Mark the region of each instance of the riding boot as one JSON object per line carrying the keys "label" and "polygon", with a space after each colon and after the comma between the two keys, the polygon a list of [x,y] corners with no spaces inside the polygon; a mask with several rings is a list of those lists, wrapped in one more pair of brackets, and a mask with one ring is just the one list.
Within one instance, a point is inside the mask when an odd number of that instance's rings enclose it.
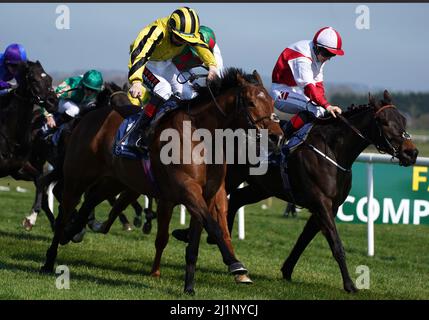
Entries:
{"label": "riding boot", "polygon": [[290,120],[281,125],[282,130],[283,130],[286,140],[289,140],[292,136],[296,130],[293,125],[293,124],[292,120]]}
{"label": "riding boot", "polygon": [[[137,134],[136,136],[138,137],[135,143],[135,147],[140,151],[146,154],[148,150],[148,147],[152,139],[154,131],[154,126],[150,124],[154,118],[160,118],[164,112],[174,108],[177,106],[177,99],[174,95],[167,100],[160,99],[159,97],[155,101],[156,104],[150,103],[155,100],[152,100],[146,105],[145,109],[141,117],[137,121],[136,126]],[[157,123],[156,119],[154,122]]]}
{"label": "riding boot", "polygon": [[153,95],[150,100],[146,105],[141,113],[139,118],[136,121],[129,135],[128,141],[128,145],[132,148],[134,148],[144,154],[147,154],[147,149],[149,144],[145,136],[145,132],[149,124],[156,113],[159,105],[163,103],[164,99],[160,98],[159,96]]}

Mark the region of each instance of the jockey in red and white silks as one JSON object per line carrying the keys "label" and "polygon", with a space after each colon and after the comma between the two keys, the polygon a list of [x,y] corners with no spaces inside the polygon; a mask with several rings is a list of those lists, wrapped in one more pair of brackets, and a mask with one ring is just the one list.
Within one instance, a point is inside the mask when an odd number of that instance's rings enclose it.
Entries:
{"label": "jockey in red and white silks", "polygon": [[330,112],[334,117],[336,113],[341,113],[341,109],[337,106],[332,105],[326,100],[323,82],[323,69],[326,61],[337,55],[343,55],[341,36],[332,28],[326,27],[319,30],[315,35],[313,40],[305,40],[297,42],[286,48],[279,57],[272,73],[272,83],[271,94],[275,102],[274,107],[281,111],[288,113],[296,114],[291,120],[288,130],[290,132],[284,132],[288,135],[300,128],[306,122],[310,120],[313,116],[319,117],[324,115],[326,111]]}

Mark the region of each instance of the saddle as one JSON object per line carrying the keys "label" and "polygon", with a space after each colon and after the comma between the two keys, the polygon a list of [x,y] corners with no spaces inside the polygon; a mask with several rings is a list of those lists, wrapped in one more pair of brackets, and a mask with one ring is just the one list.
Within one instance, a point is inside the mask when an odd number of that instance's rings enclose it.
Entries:
{"label": "saddle", "polygon": [[[137,113],[133,110],[132,114],[127,116],[121,124],[116,134],[113,148],[113,152],[116,156],[129,158],[132,159],[137,159],[148,158],[148,155],[141,152],[134,147],[133,143],[139,139],[137,135],[141,134],[136,129],[137,120],[143,115],[143,109],[139,109]],[[184,107],[185,103],[166,101],[159,109],[157,113],[148,126],[144,130],[144,134],[146,137],[147,141],[151,141],[153,137],[156,128],[164,117],[174,111]],[[136,108],[131,106],[127,108]],[[125,114],[124,110],[121,111]]]}

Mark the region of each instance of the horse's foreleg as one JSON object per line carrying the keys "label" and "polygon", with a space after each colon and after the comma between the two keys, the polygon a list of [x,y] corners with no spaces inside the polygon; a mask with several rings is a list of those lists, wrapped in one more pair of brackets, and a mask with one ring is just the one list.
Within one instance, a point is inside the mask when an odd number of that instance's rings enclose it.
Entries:
{"label": "horse's foreleg", "polygon": [[194,280],[197,260],[198,256],[199,246],[202,229],[202,225],[195,219],[191,219],[191,223],[189,233],[189,242],[186,248],[186,255],[185,257],[186,261],[186,265],[185,282],[184,292],[191,295],[195,294],[194,287]]}
{"label": "horse's foreleg", "polygon": [[228,227],[230,234],[232,234],[233,226],[236,214],[239,209],[245,205],[252,204],[256,203],[265,199],[270,196],[270,195],[265,192],[265,190],[254,184],[250,184],[242,188],[238,188],[231,192],[228,205],[228,213],[227,215]]}
{"label": "horse's foreleg", "polygon": [[320,223],[320,227],[322,232],[327,240],[331,249],[333,255],[339,265],[342,276],[344,289],[348,292],[356,292],[357,290],[349,274],[348,269],[346,264],[345,253],[344,249],[337,230],[334,219],[335,215],[332,213],[332,208],[325,208],[325,206],[322,206],[319,219]]}
{"label": "horse's foreleg", "polygon": [[316,218],[313,214],[307,222],[295,245],[287,259],[285,261],[281,270],[284,278],[290,281],[294,268],[302,253],[315,236],[320,230],[320,228],[316,222]]}
{"label": "horse's foreleg", "polygon": [[207,232],[216,242],[223,257],[223,261],[228,267],[230,272],[234,274],[240,274],[247,273],[247,271],[241,262],[238,261],[233,252],[230,251],[223,237],[222,230],[217,222],[210,214],[206,203],[202,195],[202,191],[200,186],[196,184],[188,184],[183,191],[183,203],[193,218],[204,227]]}
{"label": "horse's foreleg", "polygon": [[168,242],[169,236],[169,226],[174,206],[171,202],[166,201],[162,201],[158,204],[157,213],[157,220],[158,224],[157,233],[155,244],[156,252],[154,261],[152,266],[151,275],[155,277],[160,277],[160,266],[162,254]]}

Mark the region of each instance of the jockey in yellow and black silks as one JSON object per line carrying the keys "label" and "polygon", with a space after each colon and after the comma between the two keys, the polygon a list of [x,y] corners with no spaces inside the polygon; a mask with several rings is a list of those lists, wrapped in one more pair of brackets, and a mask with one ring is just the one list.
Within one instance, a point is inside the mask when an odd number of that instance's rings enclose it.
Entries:
{"label": "jockey in yellow and black silks", "polygon": [[[187,7],[183,7],[176,10],[168,17],[160,18],[142,29],[131,46],[130,55],[128,66],[129,70],[128,76],[131,87],[129,91],[129,97],[132,103],[137,106],[144,106],[144,112],[136,126],[140,132],[147,126],[159,107],[169,103],[177,103],[175,82],[179,71],[171,60],[181,53],[187,45],[191,46],[198,55],[203,63],[209,70],[207,81],[213,80],[217,72],[216,59],[208,46],[201,37],[199,31],[200,25],[198,16],[195,10]],[[136,144],[138,148],[146,146]]]}

